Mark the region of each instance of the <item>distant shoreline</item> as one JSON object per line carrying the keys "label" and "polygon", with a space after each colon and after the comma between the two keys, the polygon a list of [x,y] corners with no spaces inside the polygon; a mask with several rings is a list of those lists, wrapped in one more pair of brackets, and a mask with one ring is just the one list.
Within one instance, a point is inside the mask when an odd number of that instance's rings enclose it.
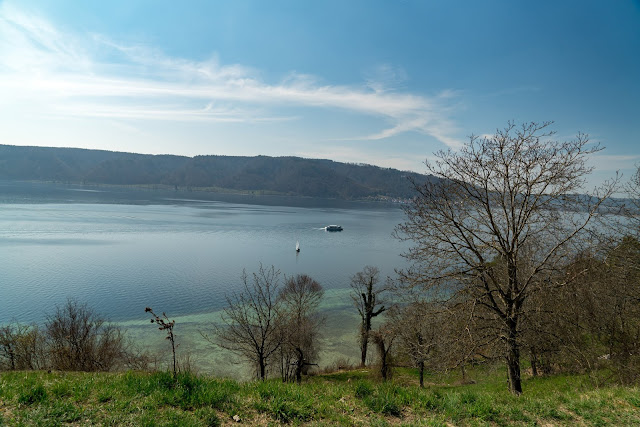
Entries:
{"label": "distant shoreline", "polygon": [[[117,184],[87,183],[68,181],[36,180],[22,180],[0,179],[0,204],[5,203],[2,198],[2,189],[6,188],[7,184],[19,187],[23,185],[44,186],[51,186],[70,190],[103,193],[95,189],[118,190],[136,192],[153,192],[160,195],[163,191],[166,195],[176,194],[206,196],[189,199],[172,199],[178,201],[204,202],[217,201],[228,201],[233,198],[236,203],[262,205],[278,205],[277,201],[283,202],[282,206],[293,206],[334,207],[338,205],[354,205],[353,207],[365,208],[369,207],[374,208],[384,207],[391,208],[399,208],[410,201],[405,199],[377,198],[345,199],[284,194],[274,192],[225,189],[214,187],[178,187],[159,184]],[[166,200],[170,202],[171,198],[158,199],[156,201]],[[73,203],[85,203],[84,201],[78,200]]]}

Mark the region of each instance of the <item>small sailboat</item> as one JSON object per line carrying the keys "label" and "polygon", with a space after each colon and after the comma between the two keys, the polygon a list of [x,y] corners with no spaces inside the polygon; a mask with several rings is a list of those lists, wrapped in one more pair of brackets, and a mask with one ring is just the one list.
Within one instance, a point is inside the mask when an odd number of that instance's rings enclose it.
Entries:
{"label": "small sailboat", "polygon": [[300,252],[300,245],[298,240],[296,243],[296,252]]}

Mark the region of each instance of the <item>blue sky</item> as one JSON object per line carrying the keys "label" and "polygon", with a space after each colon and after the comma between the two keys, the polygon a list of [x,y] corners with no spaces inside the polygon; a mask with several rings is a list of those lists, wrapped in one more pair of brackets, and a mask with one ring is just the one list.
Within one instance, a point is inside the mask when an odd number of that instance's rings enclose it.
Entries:
{"label": "blue sky", "polygon": [[596,168],[592,184],[621,170],[627,177],[640,161],[640,1],[381,1],[377,0],[301,1],[152,1],[0,0],[0,144],[82,147],[145,153],[299,156],[379,165],[423,172],[422,162],[436,150],[461,147],[471,134],[490,134],[510,121],[554,121],[558,139],[571,139],[580,130],[607,148],[592,160]]}

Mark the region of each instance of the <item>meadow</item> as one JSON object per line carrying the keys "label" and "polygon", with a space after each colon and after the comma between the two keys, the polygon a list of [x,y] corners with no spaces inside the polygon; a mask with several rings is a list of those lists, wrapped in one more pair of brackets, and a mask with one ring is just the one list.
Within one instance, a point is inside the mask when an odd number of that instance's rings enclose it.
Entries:
{"label": "meadow", "polygon": [[411,425],[437,426],[454,425],[636,425],[640,423],[640,392],[638,388],[602,383],[591,375],[559,375],[543,377],[525,377],[523,385],[526,392],[520,396],[513,395],[506,388],[506,375],[503,366],[481,366],[468,369],[466,383],[461,384],[459,372],[428,376],[426,388],[417,387],[417,375],[413,369],[397,368],[392,381],[382,382],[368,369],[339,370],[307,377],[300,386],[274,379],[263,382],[245,382],[181,373],[175,381],[169,372],[84,373],[72,372],[4,372],[0,374],[0,425],[81,425],[210,426],[240,424],[261,425]]}

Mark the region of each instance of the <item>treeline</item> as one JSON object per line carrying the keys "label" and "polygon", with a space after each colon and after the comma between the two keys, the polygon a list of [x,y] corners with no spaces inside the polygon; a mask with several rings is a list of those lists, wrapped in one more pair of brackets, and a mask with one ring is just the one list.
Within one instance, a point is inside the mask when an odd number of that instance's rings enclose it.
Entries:
{"label": "treeline", "polygon": [[[563,373],[589,373],[595,384],[611,382],[626,384],[638,383],[640,378],[640,243],[637,238],[627,236],[606,249],[576,253],[563,268],[555,272],[550,280],[555,286],[544,286],[544,292],[534,292],[519,309],[521,316],[519,328],[518,347],[527,374],[533,376]],[[467,381],[466,368],[476,364],[504,362],[506,357],[508,331],[494,311],[484,303],[478,294],[460,293],[439,298],[430,298],[425,294],[416,292],[404,283],[396,282],[389,286],[378,288],[379,295],[398,302],[386,312],[385,322],[373,332],[377,343],[385,345],[386,353],[380,352],[380,359],[387,364],[400,363],[418,367],[421,386],[424,373],[459,370],[463,381]]]}
{"label": "treeline", "polygon": [[408,178],[423,181],[428,177],[419,174],[368,165],[345,164],[329,160],[309,159],[294,157],[274,157],[204,156],[188,157],[168,155],[149,155],[68,148],[24,147],[0,145],[0,179],[13,180],[34,180],[92,184],[131,185],[161,185],[185,189],[210,189],[268,193],[285,195],[350,199],[377,198],[408,198],[412,196],[412,189]]}

